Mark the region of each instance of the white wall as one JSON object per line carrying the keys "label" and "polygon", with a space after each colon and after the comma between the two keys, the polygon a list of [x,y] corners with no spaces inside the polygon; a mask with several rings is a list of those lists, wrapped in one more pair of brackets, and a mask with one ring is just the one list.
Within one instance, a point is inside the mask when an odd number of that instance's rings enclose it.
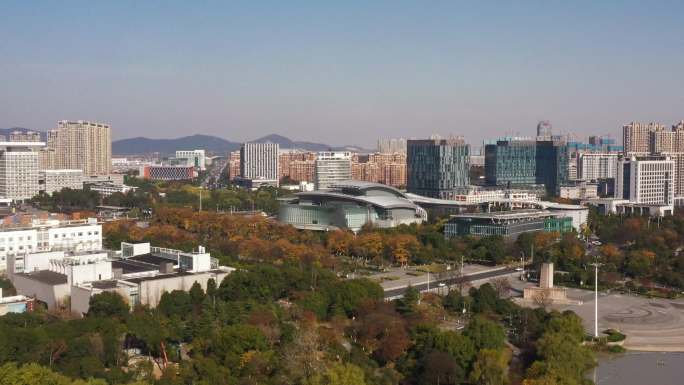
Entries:
{"label": "white wall", "polygon": [[12,282],[17,291],[17,293],[25,296],[34,297],[40,301],[45,302],[50,310],[56,309],[60,305],[64,304],[68,298],[70,293],[70,288],[68,284],[50,285],[27,277],[23,275],[12,275]]}
{"label": "white wall", "polygon": [[107,261],[98,261],[100,262],[77,265],[68,265],[67,271],[68,281],[70,285],[75,285],[80,283],[112,279],[112,273],[111,262]]}

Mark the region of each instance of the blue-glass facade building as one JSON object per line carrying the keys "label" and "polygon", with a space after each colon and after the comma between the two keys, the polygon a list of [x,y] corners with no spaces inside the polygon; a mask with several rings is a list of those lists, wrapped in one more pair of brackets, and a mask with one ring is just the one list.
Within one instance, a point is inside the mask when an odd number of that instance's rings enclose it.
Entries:
{"label": "blue-glass facade building", "polygon": [[407,140],[407,192],[428,197],[444,199],[451,199],[455,193],[455,189],[469,185],[469,146],[461,139],[431,139],[427,140]]}
{"label": "blue-glass facade building", "polygon": [[500,186],[509,188],[544,184],[548,195],[557,195],[561,186],[569,181],[569,154],[567,144],[561,141],[545,140],[519,139],[515,138],[498,140],[494,143],[485,145],[485,179],[487,184],[491,186]]}

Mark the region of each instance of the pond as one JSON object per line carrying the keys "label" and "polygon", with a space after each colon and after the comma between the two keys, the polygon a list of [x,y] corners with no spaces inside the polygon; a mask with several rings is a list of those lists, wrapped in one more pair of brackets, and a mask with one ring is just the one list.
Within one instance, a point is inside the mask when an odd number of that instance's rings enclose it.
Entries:
{"label": "pond", "polygon": [[679,385],[684,384],[684,353],[646,352],[632,352],[618,355],[604,356],[599,358],[599,366],[587,375],[598,385]]}

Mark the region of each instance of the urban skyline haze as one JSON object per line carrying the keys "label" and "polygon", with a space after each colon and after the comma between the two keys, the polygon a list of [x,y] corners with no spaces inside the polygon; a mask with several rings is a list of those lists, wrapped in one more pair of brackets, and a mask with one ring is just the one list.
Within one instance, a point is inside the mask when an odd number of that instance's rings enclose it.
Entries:
{"label": "urban skyline haze", "polygon": [[608,134],[620,139],[620,127],[630,121],[656,121],[669,125],[684,118],[684,76],[680,75],[684,54],[684,25],[679,20],[684,4],[673,0],[647,4],[629,1],[575,2],[566,4],[526,3],[406,2],[226,2],[184,3],[179,2],[43,3],[12,1],[4,3],[0,21],[0,42],[0,127],[18,126],[41,130],[53,129],[60,119],[82,119],[110,123],[114,140],[132,137],[170,138],[201,133],[244,142],[273,132],[298,140],[373,147],[379,137],[426,137],[432,133],[463,135],[470,144],[502,135],[534,135],[537,121],[549,119],[557,131],[579,135]]}

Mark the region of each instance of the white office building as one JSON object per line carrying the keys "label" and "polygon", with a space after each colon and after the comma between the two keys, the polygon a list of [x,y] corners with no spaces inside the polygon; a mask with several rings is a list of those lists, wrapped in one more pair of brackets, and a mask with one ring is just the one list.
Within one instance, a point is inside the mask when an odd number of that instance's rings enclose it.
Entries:
{"label": "white office building", "polygon": [[85,220],[70,221],[48,220],[34,220],[30,226],[0,227],[0,271],[6,270],[7,256],[15,256],[20,257],[29,253],[55,251],[89,251],[102,249],[102,226],[93,218]]}
{"label": "white office building", "polygon": [[351,152],[318,152],[315,164],[315,190],[324,190],[330,188],[330,186],[352,179],[351,166]]}
{"label": "white office building", "polygon": [[101,251],[83,252],[48,252],[28,254],[20,261],[14,256],[10,257],[10,267],[8,274],[19,294],[30,296],[43,303],[50,309],[59,309],[70,310],[76,315],[87,315],[91,296],[104,292],[114,292],[122,296],[131,308],[140,305],[156,307],[164,293],[179,290],[187,291],[197,282],[205,291],[211,278],[218,284],[235,269],[223,266],[200,246],[197,252],[190,252],[154,247],[148,243],[134,244],[122,243],[120,253],[109,253]]}
{"label": "white office building", "polygon": [[38,150],[46,144],[43,142],[0,142],[0,197],[7,198],[17,201],[22,201],[30,199],[39,193],[40,188],[39,183],[39,170],[40,158]]}
{"label": "white office building", "polygon": [[593,181],[601,179],[615,178],[617,173],[618,154],[614,153],[585,153],[580,156],[578,171],[578,179],[589,181]]}
{"label": "white office building", "polygon": [[135,191],[138,187],[128,186],[122,183],[121,185],[112,183],[104,182],[99,183],[91,184],[90,183],[89,188],[92,191],[98,192],[101,196],[106,197],[110,196],[115,193],[119,193],[126,194],[131,191]]}
{"label": "white office building", "polygon": [[206,157],[205,150],[201,149],[196,150],[180,150],[176,151],[175,156],[176,159],[186,159],[186,166],[192,166],[200,170],[206,170]]}
{"label": "white office building", "polygon": [[670,206],[674,204],[675,170],[675,162],[668,157],[645,157],[641,158],[633,157],[618,160],[618,171],[615,186],[615,197],[619,199],[624,199],[636,204],[661,205]]}
{"label": "white office building", "polygon": [[41,184],[40,190],[48,194],[60,191],[64,188],[68,188],[76,190],[79,190],[83,188],[83,174],[82,170],[74,169],[57,169],[53,170],[46,170],[40,171],[40,186]]}
{"label": "white office building", "polygon": [[242,178],[251,179],[279,180],[279,144],[275,143],[263,143],[249,142],[242,145],[240,151],[240,173]]}

